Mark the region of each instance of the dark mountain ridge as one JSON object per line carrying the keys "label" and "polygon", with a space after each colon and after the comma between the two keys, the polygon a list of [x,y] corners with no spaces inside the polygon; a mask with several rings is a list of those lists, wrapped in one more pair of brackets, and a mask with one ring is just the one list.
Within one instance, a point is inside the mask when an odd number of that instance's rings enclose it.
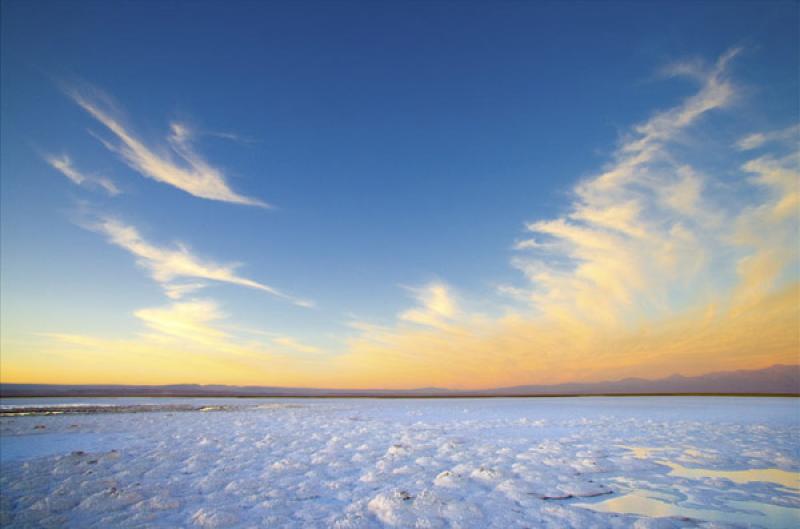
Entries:
{"label": "dark mountain ridge", "polygon": [[264,397],[471,397],[589,395],[715,394],[800,395],[800,365],[775,365],[764,369],[715,372],[697,376],[688,377],[676,374],[660,379],[627,378],[613,381],[586,383],[568,383],[549,385],[529,385],[477,390],[454,390],[443,388],[423,388],[403,390],[370,389],[362,390],[260,386],[241,386],[180,384],[154,386],[140,385],[61,385],[39,384],[0,384],[0,397],[26,397],[40,396],[61,397],[100,396],[104,397],[123,396],[147,396]]}

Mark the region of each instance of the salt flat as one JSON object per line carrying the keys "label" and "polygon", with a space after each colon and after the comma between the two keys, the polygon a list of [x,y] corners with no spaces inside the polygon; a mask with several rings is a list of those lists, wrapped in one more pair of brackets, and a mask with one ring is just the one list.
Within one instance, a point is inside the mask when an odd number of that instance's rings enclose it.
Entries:
{"label": "salt flat", "polygon": [[[434,399],[4,399],[0,412],[35,406],[58,413],[0,417],[0,524],[4,527],[58,527],[357,528],[390,527],[439,528],[608,528],[749,527],[786,528],[800,526],[800,401],[786,398],[672,397],[578,398]],[[92,413],[62,413],[73,405],[88,406]]]}

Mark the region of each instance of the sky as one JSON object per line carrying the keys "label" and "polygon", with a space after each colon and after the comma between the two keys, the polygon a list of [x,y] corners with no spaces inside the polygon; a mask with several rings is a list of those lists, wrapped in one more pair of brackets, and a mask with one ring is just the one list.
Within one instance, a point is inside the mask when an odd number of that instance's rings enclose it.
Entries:
{"label": "sky", "polygon": [[0,59],[0,381],[7,383],[220,384],[355,388],[480,388],[752,369],[797,362],[800,354],[800,142],[798,3],[794,2],[60,2],[3,0]]}

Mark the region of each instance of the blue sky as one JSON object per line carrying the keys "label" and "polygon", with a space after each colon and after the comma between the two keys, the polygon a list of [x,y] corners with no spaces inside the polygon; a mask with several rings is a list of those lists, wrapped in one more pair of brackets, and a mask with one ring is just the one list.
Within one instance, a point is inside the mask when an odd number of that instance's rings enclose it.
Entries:
{"label": "blue sky", "polygon": [[[174,249],[179,242],[205,263],[240,263],[235,275],[280,290],[291,300],[240,284],[204,278],[207,287],[182,299],[212,301],[228,327],[251,329],[308,344],[321,359],[313,369],[324,370],[329,358],[347,353],[368,324],[394,326],[430,285],[447,285],[447,297],[485,317],[542,312],[542,307],[505,294],[529,286],[516,264],[514,244],[527,239],[525,224],[570,214],[577,184],[608,166],[634,127],[697,93],[697,78],[664,73],[677,64],[707,72],[729,50],[740,50],[725,70],[737,87],[725,110],[697,120],[690,138],[675,142],[674,151],[715,178],[708,192],[731,207],[747,207],[753,191],[738,185],[748,152],[720,149],[756,132],[787,130],[798,122],[798,7],[794,2],[602,2],[568,3],[454,2],[138,3],[5,1],[2,7],[2,310],[4,351],[23,356],[42,350],[40,339],[49,333],[129,340],[152,321],[134,315],[145,307],[166,306],[165,285],[177,278],[159,279],[98,225],[105,218],[134,229],[153,247]],[[103,97],[113,100],[113,117],[153,152],[186,169],[188,160],[174,149],[174,122],[188,131],[186,147],[219,174],[232,194],[269,203],[272,209],[200,197],[145,175],[99,139],[120,147],[119,139],[80,102],[103,107]],[[734,282],[736,249],[714,250],[712,282]],[[667,294],[672,314],[694,305],[695,283],[677,281]],[[86,179],[78,186],[52,163],[64,159]],[[314,300],[314,308],[299,306],[292,299]],[[570,260],[563,254],[551,254],[544,261]],[[299,349],[302,362],[318,362]],[[790,267],[782,283],[797,277]]]}

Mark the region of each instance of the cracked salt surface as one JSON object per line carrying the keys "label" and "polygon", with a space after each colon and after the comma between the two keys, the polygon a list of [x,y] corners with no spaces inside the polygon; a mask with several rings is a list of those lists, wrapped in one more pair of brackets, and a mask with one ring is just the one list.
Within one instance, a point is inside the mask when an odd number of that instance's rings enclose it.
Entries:
{"label": "cracked salt surface", "polygon": [[[634,397],[630,398],[466,399],[112,399],[129,412],[14,416],[0,417],[0,527],[164,527],[253,528],[257,527],[360,528],[397,527],[428,528],[653,528],[800,527],[800,493],[791,480],[800,469],[800,400],[775,398]],[[41,403],[40,399],[9,399],[0,403],[4,408]],[[55,404],[106,404],[103,399],[62,399]],[[767,481],[749,480],[747,472],[761,472]],[[145,413],[130,413],[130,406],[151,405]]]}

